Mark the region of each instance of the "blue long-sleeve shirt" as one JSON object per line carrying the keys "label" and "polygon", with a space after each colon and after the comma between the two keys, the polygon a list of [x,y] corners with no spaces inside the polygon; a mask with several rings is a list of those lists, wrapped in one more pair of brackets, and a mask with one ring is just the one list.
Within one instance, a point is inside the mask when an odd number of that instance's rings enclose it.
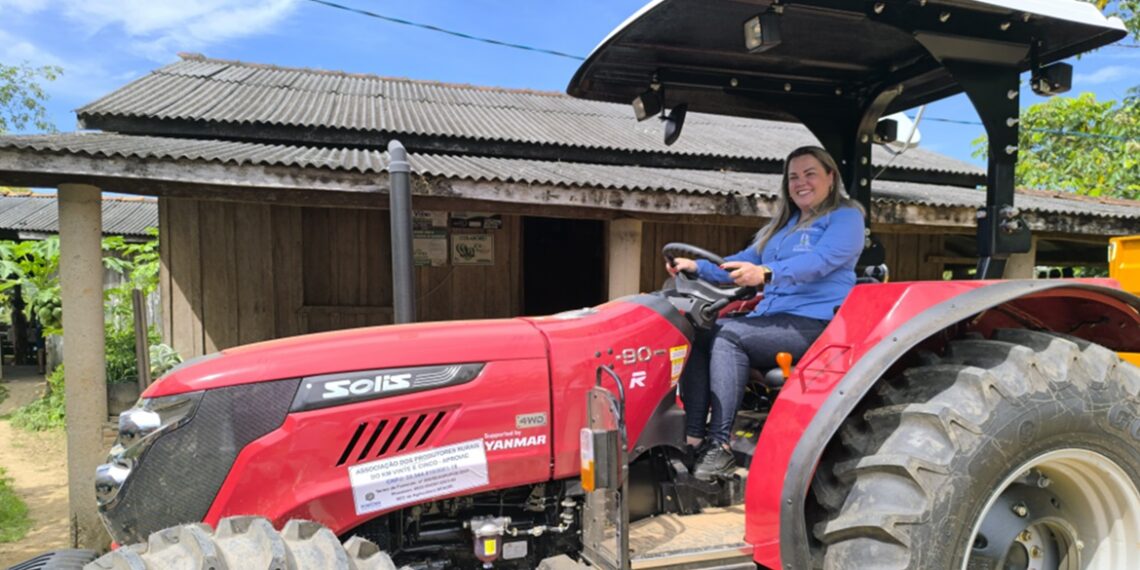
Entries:
{"label": "blue long-sleeve shirt", "polygon": [[[768,267],[772,272],[772,281],[764,289],[764,296],[748,317],[784,313],[831,321],[836,307],[841,304],[855,284],[854,267],[863,249],[864,237],[863,215],[855,208],[844,207],[819,217],[803,227],[796,228],[800,213],[794,213],[786,225],[777,231],[766,244],[762,253],[757,251],[755,244],[725,259],[729,261],[743,261]],[[711,262],[698,260],[698,274],[705,280],[720,283],[731,283],[728,273]]]}

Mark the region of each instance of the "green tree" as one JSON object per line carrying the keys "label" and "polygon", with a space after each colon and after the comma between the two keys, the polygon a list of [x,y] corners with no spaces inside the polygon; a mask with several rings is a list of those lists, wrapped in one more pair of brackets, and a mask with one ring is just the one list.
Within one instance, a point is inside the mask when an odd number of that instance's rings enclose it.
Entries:
{"label": "green tree", "polygon": [[1057,97],[1022,110],[1018,160],[1016,171],[1018,186],[1051,190],[1066,190],[1094,196],[1110,196],[1140,200],[1140,91],[1134,88],[1123,101],[1097,101],[1092,93],[1083,93],[1075,97]]}
{"label": "green tree", "polygon": [[1140,39],[1140,0],[1084,0],[1096,5],[1099,9],[1107,15],[1121,18],[1132,35],[1133,39]]}
{"label": "green tree", "polygon": [[[1088,195],[1140,199],[1140,86],[1132,88],[1122,101],[1097,101],[1093,93],[1083,93],[1073,97],[1057,97],[1021,110],[1016,181],[1018,187],[1069,191]],[[1140,0],[1084,0],[1094,4],[1107,15],[1121,18],[1131,35],[1125,42],[1140,40]],[[975,156],[985,157],[985,136],[974,141]]]}
{"label": "green tree", "polygon": [[0,134],[12,130],[20,130],[31,127],[41,131],[55,131],[54,127],[48,119],[44,103],[48,97],[42,86],[42,82],[55,80],[62,72],[61,68],[54,66],[33,67],[26,64],[11,66],[0,63]]}

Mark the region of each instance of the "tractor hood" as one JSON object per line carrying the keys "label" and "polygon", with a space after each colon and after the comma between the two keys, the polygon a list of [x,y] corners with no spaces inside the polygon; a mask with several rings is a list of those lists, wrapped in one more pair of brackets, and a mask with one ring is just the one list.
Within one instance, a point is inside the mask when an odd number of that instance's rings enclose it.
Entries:
{"label": "tractor hood", "polygon": [[[962,88],[931,53],[952,53],[961,60],[1029,69],[1035,61],[1042,66],[1113,42],[1127,35],[1121,20],[1105,17],[1091,4],[1074,0],[956,0],[857,2],[838,0],[752,1],[730,0],[659,0],[652,2],[611,33],[589,56],[566,89],[571,96],[628,104],[655,84],[663,92],[666,109],[685,102],[691,111],[798,122],[822,109],[868,99],[889,86],[902,85],[903,91],[884,112],[889,113],[907,109],[961,92]],[[753,38],[751,53],[746,45],[745,26],[755,21]]]}
{"label": "tractor hood", "polygon": [[507,360],[546,358],[546,346],[542,335],[533,325],[522,319],[427,323],[354,329],[286,338],[229,349],[190,360],[172,370],[145,391],[142,397],[151,398],[200,390],[281,379],[310,377],[344,372],[445,364],[478,363]]}

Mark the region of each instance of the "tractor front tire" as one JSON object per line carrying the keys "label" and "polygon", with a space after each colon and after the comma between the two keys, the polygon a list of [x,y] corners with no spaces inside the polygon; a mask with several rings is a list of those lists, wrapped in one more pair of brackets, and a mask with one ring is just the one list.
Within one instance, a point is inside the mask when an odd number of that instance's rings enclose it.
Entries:
{"label": "tractor front tire", "polygon": [[846,461],[821,463],[821,469],[831,469],[838,484],[815,491],[818,501],[830,515],[813,529],[823,546],[823,569],[962,570],[1019,568],[1103,570],[1140,567],[1140,430],[1140,371],[1103,347],[1077,339],[1026,330],[1000,330],[992,340],[961,340],[951,343],[942,361],[909,369],[897,380],[882,384],[872,398],[874,406],[848,421],[841,432]]}
{"label": "tractor front tire", "polygon": [[151,534],[145,544],[126,546],[110,552],[84,567],[84,570],[212,570],[396,570],[389,556],[372,543],[359,537],[353,537],[342,544],[331,530],[313,521],[291,520],[279,532],[264,518],[247,516],[225,518],[219,521],[216,531],[203,524],[192,524],[169,528]]}

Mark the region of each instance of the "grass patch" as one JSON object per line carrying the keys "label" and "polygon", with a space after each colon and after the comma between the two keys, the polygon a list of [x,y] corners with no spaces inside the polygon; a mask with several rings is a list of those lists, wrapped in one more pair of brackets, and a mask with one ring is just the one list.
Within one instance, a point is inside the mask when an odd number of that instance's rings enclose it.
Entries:
{"label": "grass patch", "polygon": [[32,525],[28,515],[27,507],[11,488],[11,480],[7,477],[4,469],[0,467],[0,543],[14,542],[23,538]]}
{"label": "grass patch", "polygon": [[48,395],[16,410],[11,415],[11,422],[12,426],[29,431],[42,431],[54,429],[62,429],[65,425],[64,378],[63,366],[61,365],[54,370],[47,378],[49,390]]}
{"label": "grass patch", "polygon": [[0,404],[2,404],[7,398],[9,394],[8,388],[1,384],[0,385]]}

